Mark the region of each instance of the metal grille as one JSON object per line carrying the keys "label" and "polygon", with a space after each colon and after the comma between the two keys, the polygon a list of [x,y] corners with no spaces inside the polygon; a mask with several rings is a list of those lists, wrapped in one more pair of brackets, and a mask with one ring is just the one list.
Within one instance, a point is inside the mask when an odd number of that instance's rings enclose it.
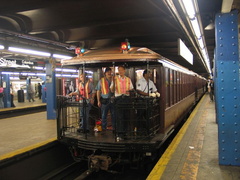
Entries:
{"label": "metal grille", "polygon": [[122,97],[117,97],[114,102],[116,122],[116,134],[124,137],[125,138],[136,139],[149,137],[154,135],[159,130],[160,126],[159,106],[158,99],[154,98],[140,98],[142,97],[133,98],[126,96],[120,96]]}

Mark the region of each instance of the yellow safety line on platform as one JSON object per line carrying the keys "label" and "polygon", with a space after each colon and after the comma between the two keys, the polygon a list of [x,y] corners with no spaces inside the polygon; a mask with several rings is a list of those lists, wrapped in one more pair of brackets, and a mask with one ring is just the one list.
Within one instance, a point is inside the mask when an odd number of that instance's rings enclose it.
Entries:
{"label": "yellow safety line on platform", "polygon": [[157,163],[147,178],[147,180],[157,180],[161,179],[162,176],[168,163],[171,159],[172,154],[174,153],[186,132],[189,126],[197,112],[202,102],[206,96],[205,94],[204,96],[193,111],[178,133],[173,140],[162,156]]}
{"label": "yellow safety line on platform", "polygon": [[11,111],[16,111],[16,110],[29,108],[36,107],[46,106],[46,104],[34,104],[30,106],[14,107],[16,108],[11,107],[7,108],[2,108],[1,107],[0,112]]}
{"label": "yellow safety line on platform", "polygon": [[15,151],[5,154],[1,156],[0,157],[0,161],[4,159],[10,158],[19,154],[21,154],[31,150],[35,149],[39,147],[47,144],[56,140],[58,139],[55,137],[39,143],[37,143],[33,145],[28,146],[21,149],[19,149]]}

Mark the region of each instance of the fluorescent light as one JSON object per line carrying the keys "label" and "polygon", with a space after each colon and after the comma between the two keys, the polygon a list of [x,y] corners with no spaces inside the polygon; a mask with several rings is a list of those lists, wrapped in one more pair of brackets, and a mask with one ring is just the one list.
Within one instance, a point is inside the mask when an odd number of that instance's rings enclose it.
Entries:
{"label": "fluorescent light", "polygon": [[68,72],[73,72],[77,73],[77,70],[73,69],[66,69],[56,68],[55,71],[59,71]]}
{"label": "fluorescent light", "polygon": [[202,50],[204,47],[203,39],[201,37],[199,40],[198,38],[199,45]]}
{"label": "fluorescent light", "polygon": [[79,76],[77,75],[64,74],[56,74],[56,77],[70,77],[77,78]]}
{"label": "fluorescent light", "polygon": [[191,23],[194,30],[195,34],[198,39],[201,38],[201,33],[199,24],[197,18],[193,18],[195,19],[191,20]]}
{"label": "fluorescent light", "polygon": [[62,69],[60,68],[55,68],[55,71],[62,71]]}
{"label": "fluorescent light", "polygon": [[19,75],[19,73],[17,72],[2,72],[2,74],[8,74],[15,75]]}
{"label": "fluorescent light", "polygon": [[93,72],[91,71],[85,71],[86,73],[93,74]]}
{"label": "fluorescent light", "polygon": [[73,72],[77,73],[77,70],[71,69],[62,69],[63,72]]}
{"label": "fluorescent light", "polygon": [[0,45],[0,49],[4,49],[5,47],[2,45]]}
{"label": "fluorescent light", "polygon": [[11,80],[19,80],[19,77],[10,77]]}
{"label": "fluorescent light", "polygon": [[190,19],[194,18],[196,13],[192,0],[184,0],[182,1],[185,7],[186,13],[187,11],[187,15],[188,15]]}
{"label": "fluorescent light", "polygon": [[55,58],[64,59],[71,59],[73,57],[64,55],[57,54],[53,54],[54,59]]}
{"label": "fluorescent light", "polygon": [[2,72],[2,74],[13,74],[13,72]]}
{"label": "fluorescent light", "polygon": [[36,73],[37,76],[46,76],[46,74],[44,73]]}
{"label": "fluorescent light", "polygon": [[36,55],[50,57],[51,54],[47,52],[38,51],[27,49],[18,48],[14,47],[9,47],[8,50],[11,51],[23,53]]}

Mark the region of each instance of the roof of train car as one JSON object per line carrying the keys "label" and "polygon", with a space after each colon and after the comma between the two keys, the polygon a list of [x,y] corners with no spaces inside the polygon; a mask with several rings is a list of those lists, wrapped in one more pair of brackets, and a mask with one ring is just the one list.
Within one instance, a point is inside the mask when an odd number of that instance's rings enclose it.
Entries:
{"label": "roof of train car", "polygon": [[[62,65],[67,65],[65,66],[72,65],[76,66],[81,65],[88,65],[92,64],[94,67],[96,63],[98,67],[104,64],[112,62],[129,63],[130,62],[138,63],[139,64],[143,62],[144,64],[146,61],[153,62],[160,64],[159,63],[163,64],[163,66],[182,72],[193,75],[197,75],[196,73],[176,63],[149,49],[145,47],[132,47],[127,51],[123,52],[120,48],[114,47],[110,48],[93,50],[88,51],[70,59],[66,59],[61,61]],[[126,62],[126,60],[130,61]]]}
{"label": "roof of train car", "polygon": [[94,50],[91,50],[72,58],[73,59],[63,60],[61,61],[62,65],[75,65],[84,64],[101,63],[105,63],[115,61],[121,62],[126,60],[137,61],[156,60],[161,58],[163,57],[159,54],[147,48],[143,47],[133,47],[128,50],[123,52],[120,48],[115,47],[111,48]]}

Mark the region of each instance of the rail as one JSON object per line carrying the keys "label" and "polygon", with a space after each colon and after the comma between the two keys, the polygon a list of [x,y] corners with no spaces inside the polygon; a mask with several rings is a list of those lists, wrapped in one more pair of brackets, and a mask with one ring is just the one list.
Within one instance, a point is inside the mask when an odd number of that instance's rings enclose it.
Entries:
{"label": "rail", "polygon": [[[150,137],[155,135],[158,131],[160,127],[160,113],[159,98],[147,97],[145,98],[141,97],[137,97],[121,96],[116,98],[111,102],[114,106],[115,118],[115,137],[121,136],[127,139],[138,139]],[[58,137],[64,136],[68,133],[76,133],[80,123],[80,117],[81,108],[85,109],[87,107],[87,103],[83,100],[81,103],[72,101],[72,99],[64,96],[58,96],[57,100],[58,104]]]}

